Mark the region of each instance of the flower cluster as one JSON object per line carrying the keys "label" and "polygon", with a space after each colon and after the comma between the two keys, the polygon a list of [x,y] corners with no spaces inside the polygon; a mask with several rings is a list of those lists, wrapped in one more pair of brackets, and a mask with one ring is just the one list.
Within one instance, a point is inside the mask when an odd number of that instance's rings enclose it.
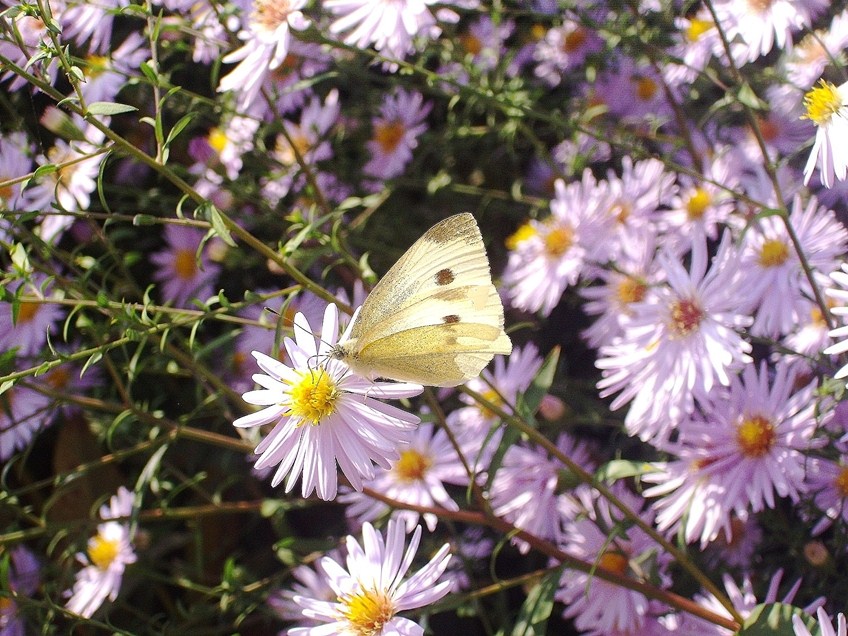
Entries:
{"label": "flower cluster", "polygon": [[[0,480],[0,634],[104,627],[123,633],[206,632],[368,635],[523,631],[613,636],[766,632],[845,636],[848,493],[848,81],[848,8],[825,0],[582,1],[284,0],[0,0]],[[468,344],[491,325],[466,320],[496,298],[461,276],[493,277],[513,349],[459,387],[429,387],[372,375],[343,355],[368,289],[433,222],[467,210],[478,222],[490,264],[457,248],[447,268],[410,267],[370,299],[382,316],[369,331],[371,357],[392,357],[384,369],[428,367],[428,378],[492,358]],[[453,245],[437,232],[422,247]]]}

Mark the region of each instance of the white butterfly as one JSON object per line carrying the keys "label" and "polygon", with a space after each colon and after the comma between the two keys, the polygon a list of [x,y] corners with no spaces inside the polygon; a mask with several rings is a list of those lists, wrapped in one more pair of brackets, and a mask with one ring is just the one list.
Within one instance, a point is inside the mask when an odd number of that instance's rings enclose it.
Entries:
{"label": "white butterfly", "polygon": [[504,330],[503,306],[491,279],[489,264],[479,229],[472,214],[462,213],[448,218],[436,224],[411,246],[373,289],[352,321],[346,337],[334,347],[331,356],[345,362],[356,373],[372,379],[379,377],[433,386],[455,386],[477,376],[496,354],[509,354],[513,347]]}

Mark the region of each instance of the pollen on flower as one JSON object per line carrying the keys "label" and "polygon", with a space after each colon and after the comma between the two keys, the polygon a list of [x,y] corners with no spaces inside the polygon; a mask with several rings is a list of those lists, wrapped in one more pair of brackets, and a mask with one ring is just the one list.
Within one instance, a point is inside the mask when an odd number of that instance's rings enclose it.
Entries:
{"label": "pollen on flower", "polygon": [[87,75],[91,78],[99,76],[108,68],[109,60],[108,56],[90,54],[86,57],[87,66]]}
{"label": "pollen on flower", "polygon": [[460,43],[467,53],[475,56],[479,54],[483,48],[481,40],[470,32],[460,36]]}
{"label": "pollen on flower", "polygon": [[632,213],[632,206],[627,202],[622,200],[618,200],[610,207],[610,213],[616,220],[620,224],[625,224]]}
{"label": "pollen on flower", "polygon": [[768,453],[775,443],[776,437],[776,433],[772,422],[766,417],[759,415],[755,415],[746,418],[741,422],[736,432],[736,439],[742,451],[746,456],[755,458],[760,457]]}
{"label": "pollen on flower", "polygon": [[644,297],[647,290],[647,286],[643,281],[629,277],[622,280],[618,285],[616,291],[617,299],[621,305],[628,305],[632,303],[641,301]]}
{"label": "pollen on flower", "polygon": [[286,22],[291,12],[291,4],[286,0],[255,0],[252,18],[255,23],[261,26],[269,32],[274,32],[280,26]]}
{"label": "pollen on flower", "polygon": [[120,545],[118,540],[108,538],[101,534],[97,534],[89,543],[87,551],[89,558],[93,564],[102,570],[107,570],[118,554],[120,550]]}
{"label": "pollen on flower", "polygon": [[616,551],[605,551],[600,557],[598,561],[599,566],[608,571],[616,574],[623,575],[627,572],[628,562],[627,557],[620,552]]}
{"label": "pollen on flower", "polygon": [[343,611],[352,628],[352,633],[358,636],[373,636],[382,633],[382,627],[393,618],[395,611],[392,599],[382,592],[375,590],[361,592],[346,599],[340,599],[346,606]]}
{"label": "pollen on flower", "polygon": [[517,248],[521,243],[531,238],[537,234],[536,229],[529,223],[525,223],[518,228],[515,232],[506,239],[505,244],[508,249],[513,250]]}
{"label": "pollen on flower", "polygon": [[326,371],[310,371],[302,372],[299,381],[293,384],[290,392],[291,400],[289,414],[311,424],[316,425],[335,411],[335,405],[339,392],[334,381]]}
{"label": "pollen on flower", "polygon": [[228,143],[227,135],[219,128],[215,127],[210,130],[207,140],[211,148],[215,150],[217,153],[221,153]]}
{"label": "pollen on flower", "polygon": [[834,481],[834,486],[842,498],[848,497],[848,466],[841,467],[841,468],[839,473]]}
{"label": "pollen on flower", "polygon": [[703,309],[694,301],[689,299],[683,299],[675,303],[671,310],[671,328],[676,335],[682,337],[689,335],[697,329],[704,317]]}
{"label": "pollen on flower", "polygon": [[374,138],[384,152],[388,154],[394,151],[403,138],[405,131],[405,126],[399,119],[394,121],[382,122],[375,126]]}
{"label": "pollen on flower", "polygon": [[587,39],[588,35],[585,29],[578,27],[566,35],[562,42],[561,47],[564,53],[571,53],[580,50],[583,46]]}
{"label": "pollen on flower", "polygon": [[174,260],[174,269],[178,277],[184,279],[191,279],[197,274],[197,265],[194,250],[179,249],[175,251]]}
{"label": "pollen on flower", "polygon": [[550,230],[545,237],[545,250],[547,254],[553,257],[560,256],[569,250],[573,243],[574,234],[570,228],[559,226]]}
{"label": "pollen on flower", "polygon": [[[481,395],[487,402],[499,407],[504,406],[504,402],[500,394],[493,389],[489,388],[481,393]],[[484,418],[489,419],[498,415],[481,403],[478,403],[477,406]]]}
{"label": "pollen on flower", "polygon": [[818,86],[807,92],[803,98],[803,102],[807,112],[804,117],[810,119],[818,126],[823,126],[828,124],[833,116],[839,113],[844,105],[841,97],[835,85],[822,79]]}
{"label": "pollen on flower", "polygon": [[693,221],[701,219],[712,202],[712,198],[709,192],[699,186],[689,197],[686,202],[685,206],[688,218]]}
{"label": "pollen on flower", "polygon": [[401,452],[400,458],[392,468],[401,481],[412,482],[422,481],[428,470],[432,464],[432,459],[424,455],[413,449],[408,449]]}
{"label": "pollen on flower", "polygon": [[691,20],[686,31],[686,38],[691,42],[696,42],[706,33],[716,26],[712,21],[696,18]]}
{"label": "pollen on flower", "polygon": [[636,82],[636,97],[641,100],[646,101],[653,99],[657,92],[658,88],[657,84],[653,79],[646,77],[639,77]]}
{"label": "pollen on flower", "polygon": [[289,139],[282,135],[278,136],[274,152],[274,156],[279,163],[283,166],[292,166],[296,164],[298,155],[302,158],[310,149],[311,143],[308,137],[300,131],[289,135]]}
{"label": "pollen on flower", "polygon": [[38,303],[30,302],[20,302],[17,318],[17,324],[24,324],[33,320],[37,314],[40,306]]}
{"label": "pollen on flower", "polygon": [[775,239],[771,239],[764,242],[761,248],[758,260],[763,267],[776,267],[785,263],[789,257],[789,247],[782,241]]}

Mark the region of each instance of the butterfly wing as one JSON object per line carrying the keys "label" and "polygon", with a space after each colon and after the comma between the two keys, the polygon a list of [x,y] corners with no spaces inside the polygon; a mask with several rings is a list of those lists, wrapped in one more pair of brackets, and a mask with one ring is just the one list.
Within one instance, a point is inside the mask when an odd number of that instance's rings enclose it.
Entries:
{"label": "butterfly wing", "polygon": [[351,367],[356,371],[375,377],[383,377],[433,386],[455,386],[477,376],[490,361],[495,353],[510,353],[512,344],[501,328],[483,323],[457,323],[416,327],[395,333],[365,344],[351,362]]}
{"label": "butterfly wing", "polygon": [[350,334],[351,346],[345,358],[354,370],[369,377],[382,377],[436,386],[454,386],[478,375],[495,354],[508,354],[511,350],[511,342],[503,330],[503,306],[491,279],[488,261],[480,232],[472,215],[465,213],[449,218],[433,226],[399,259],[368,296]]}
{"label": "butterfly wing", "polygon": [[[429,229],[395,264],[374,288],[366,299],[351,333],[351,339],[370,342],[395,332],[419,326],[444,324],[444,318],[457,315],[468,320],[503,327],[503,307],[492,282],[488,262],[480,233],[472,214],[464,213],[447,218]],[[480,316],[478,320],[472,320],[470,313]]]}

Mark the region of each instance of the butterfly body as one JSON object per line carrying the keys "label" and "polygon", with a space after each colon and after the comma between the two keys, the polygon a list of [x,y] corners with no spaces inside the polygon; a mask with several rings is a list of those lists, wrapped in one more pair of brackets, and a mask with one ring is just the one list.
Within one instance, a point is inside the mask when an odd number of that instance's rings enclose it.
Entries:
{"label": "butterfly body", "polygon": [[379,377],[434,386],[455,386],[477,376],[496,354],[510,354],[512,345],[503,328],[504,320],[502,303],[492,282],[488,262],[479,229],[472,215],[465,213],[450,217],[433,226],[406,252],[373,289],[354,318],[348,337],[337,345],[331,355],[347,363],[354,372],[369,378]]}

